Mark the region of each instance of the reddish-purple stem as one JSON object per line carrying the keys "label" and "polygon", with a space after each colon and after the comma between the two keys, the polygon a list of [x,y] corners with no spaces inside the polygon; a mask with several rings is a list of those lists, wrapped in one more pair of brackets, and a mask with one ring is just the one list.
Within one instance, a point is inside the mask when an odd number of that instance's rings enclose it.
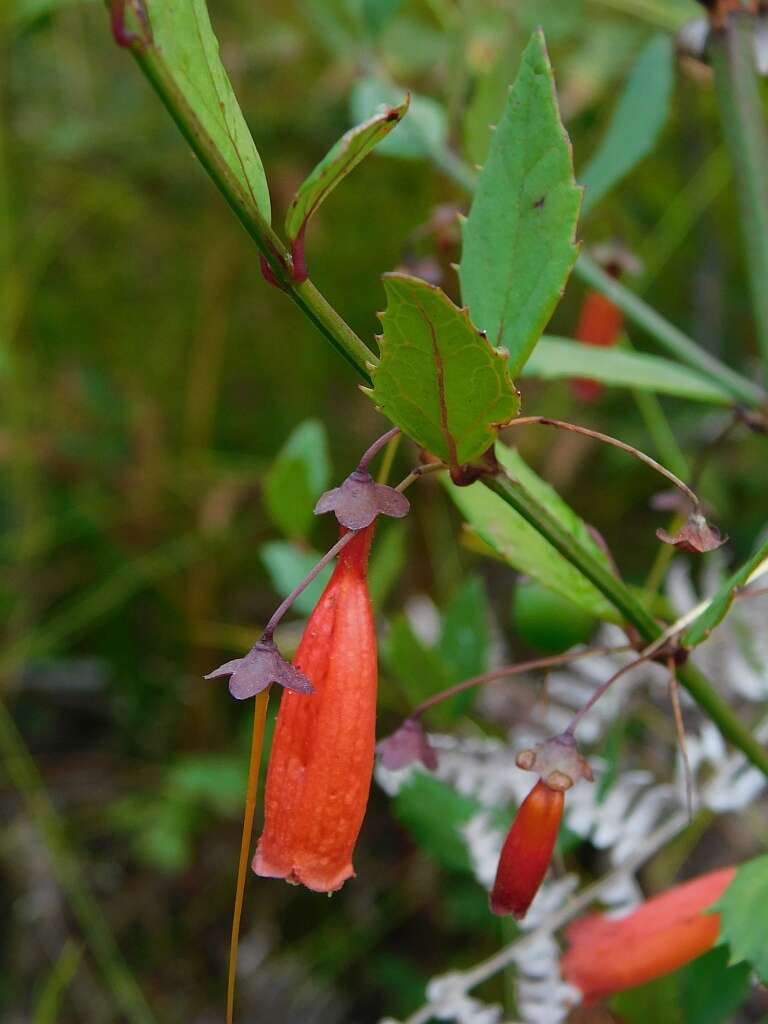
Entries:
{"label": "reddish-purple stem", "polygon": [[627,646],[617,647],[597,647],[586,650],[545,657],[499,668],[458,683],[434,695],[418,705],[408,717],[412,719],[419,718],[433,707],[454,696],[471,688],[493,682],[503,678],[541,669],[555,667],[595,655],[620,653],[632,649]]}

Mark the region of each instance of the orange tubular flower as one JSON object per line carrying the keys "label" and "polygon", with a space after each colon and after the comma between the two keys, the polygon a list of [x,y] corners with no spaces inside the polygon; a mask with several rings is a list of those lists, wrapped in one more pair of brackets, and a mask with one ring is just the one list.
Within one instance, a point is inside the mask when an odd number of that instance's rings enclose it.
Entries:
{"label": "orange tubular flower", "polygon": [[563,813],[564,793],[562,789],[553,789],[543,780],[539,780],[520,806],[504,843],[490,900],[492,913],[499,915],[513,914],[518,920],[524,917],[548,869]]}
{"label": "orange tubular flower", "polygon": [[259,876],[282,878],[318,892],[334,892],[354,873],[351,857],[366,809],[374,761],[377,672],[376,638],[366,576],[373,526],[367,527],[342,550],[334,572],[306,626],[293,664],[314,684],[313,696],[283,692],[270,759],[265,792],[265,824],[252,865]]}
{"label": "orange tubular flower", "polygon": [[567,931],[570,947],[561,962],[563,977],[582,992],[584,1003],[588,1005],[615,993],[638,986],[673,972],[711,949],[717,940],[720,924],[718,915],[706,913],[729,886],[735,874],[735,868],[729,867],[705,875],[671,889],[665,893],[644,903],[624,918],[612,921],[599,914],[588,916],[573,923]]}
{"label": "orange tubular flower", "polygon": [[[576,340],[589,345],[601,347],[612,347],[617,343],[623,326],[623,314],[610,300],[600,293],[591,291],[586,294],[582,307],[575,335]],[[572,380],[572,389],[575,396],[583,402],[594,402],[602,392],[602,385],[597,381],[586,379]]]}

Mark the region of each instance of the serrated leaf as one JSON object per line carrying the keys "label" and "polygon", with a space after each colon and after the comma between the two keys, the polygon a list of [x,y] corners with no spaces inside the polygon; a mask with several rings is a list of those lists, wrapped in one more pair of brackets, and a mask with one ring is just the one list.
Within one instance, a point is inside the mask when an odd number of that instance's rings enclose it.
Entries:
{"label": "serrated leaf", "polygon": [[326,429],[319,421],[310,419],[299,424],[291,433],[264,478],[263,490],[266,506],[275,525],[287,536],[293,539],[305,537],[312,522],[316,500],[327,487],[330,474]]}
{"label": "serrated leaf", "polygon": [[169,79],[194,114],[198,124],[195,129],[208,136],[228,167],[243,203],[269,222],[271,216],[269,191],[262,163],[226,72],[220,60],[218,42],[212,28],[205,0],[144,0],[154,37],[149,45],[156,51],[165,66]]}
{"label": "serrated leaf", "polygon": [[[309,572],[319,560],[321,556],[316,551],[302,549],[290,542],[275,541],[262,544],[259,554],[268,572],[275,590],[281,598],[287,596]],[[294,609],[303,614],[309,614],[317,602],[332,572],[332,567],[328,565],[294,602]]]}
{"label": "serrated leaf", "polygon": [[733,965],[745,961],[751,964],[762,980],[768,982],[768,943],[766,939],[766,920],[765,909],[768,905],[768,855],[764,855],[738,866],[734,879],[712,909],[720,914],[719,944],[727,943],[730,951],[729,964]]}
{"label": "serrated leaf", "polygon": [[657,35],[651,39],[641,52],[629,76],[601,145],[580,176],[580,181],[585,187],[582,215],[592,208],[652,150],[667,119],[674,78],[674,43],[670,35]]}
{"label": "serrated leaf", "polygon": [[523,376],[549,380],[565,378],[589,378],[611,385],[637,389],[720,405],[732,405],[733,396],[713,379],[705,377],[689,367],[658,356],[615,348],[597,348],[575,341],[553,337],[543,337],[538,343],[523,370]]}
{"label": "serrated leaf", "polygon": [[[411,93],[408,117],[376,148],[379,154],[410,159],[421,159],[443,150],[447,141],[448,130],[445,112],[438,102],[429,97]],[[363,121],[370,117],[381,107],[391,107],[401,103],[404,90],[371,76],[358,82],[352,92],[350,103],[352,119],[356,122]]]}
{"label": "serrated leaf", "polygon": [[[466,487],[457,487],[445,479],[444,483],[451,497],[473,530],[510,565],[572,601],[597,618],[615,622],[620,621],[617,612],[604,596],[543,537],[502,499],[479,483]],[[562,498],[526,464],[515,450],[497,441],[496,456],[511,476],[519,481],[561,524],[573,537],[595,557],[608,564],[605,554],[589,533],[585,524]]]}
{"label": "serrated leaf", "polygon": [[717,947],[692,962],[680,972],[681,1005],[685,1024],[724,1024],[732,1019],[733,1013],[744,1001],[750,987],[750,967],[746,964],[728,965],[727,948]]}
{"label": "serrated leaf", "polygon": [[389,107],[346,132],[334,145],[301,185],[287,211],[285,226],[288,237],[292,242],[302,234],[309,219],[338,184],[398,125],[408,109],[411,97],[407,96],[398,106]]}
{"label": "serrated leaf", "polygon": [[722,584],[707,607],[698,617],[683,637],[683,644],[687,647],[695,647],[706,639],[710,633],[725,617],[733,601],[735,592],[752,578],[768,559],[768,541],[765,541],[753,555]]}
{"label": "serrated leaf", "polygon": [[465,464],[481,455],[495,440],[498,425],[508,422],[519,411],[519,398],[507,368],[506,356],[494,349],[471,322],[466,311],[454,305],[440,289],[412,276],[396,273],[383,275],[388,307],[382,315],[381,364],[372,371],[374,386],[369,393],[384,414],[415,442],[453,466]]}
{"label": "serrated leaf", "polygon": [[459,270],[463,300],[469,308],[473,320],[495,344],[508,348],[513,376],[521,369],[541,334],[564,287],[579,250],[574,240],[581,193],[574,180],[570,143],[559,116],[552,72],[542,32],[536,31],[523,54],[520,69],[502,117],[493,136],[468,217],[463,226],[463,251]]}

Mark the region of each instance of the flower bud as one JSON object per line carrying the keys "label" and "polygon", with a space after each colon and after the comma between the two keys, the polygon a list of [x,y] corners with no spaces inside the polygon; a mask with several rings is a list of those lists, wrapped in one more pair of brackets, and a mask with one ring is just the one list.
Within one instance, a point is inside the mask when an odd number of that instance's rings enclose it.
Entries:
{"label": "flower bud", "polygon": [[564,794],[563,789],[554,789],[540,779],[520,806],[504,843],[490,900],[492,913],[499,915],[513,914],[518,920],[524,917],[547,871],[556,840],[563,812]]}

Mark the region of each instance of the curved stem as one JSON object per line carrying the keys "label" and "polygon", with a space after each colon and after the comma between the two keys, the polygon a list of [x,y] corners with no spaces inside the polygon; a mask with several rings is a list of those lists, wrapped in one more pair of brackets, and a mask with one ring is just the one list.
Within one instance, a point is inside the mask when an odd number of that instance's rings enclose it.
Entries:
{"label": "curved stem", "polygon": [[378,453],[382,449],[392,440],[400,434],[400,427],[393,427],[374,441],[365,452],[358,463],[357,470],[361,472],[367,472],[369,464]]}
{"label": "curved stem", "polygon": [[293,589],[281,603],[270,618],[263,631],[262,639],[271,640],[275,630],[279,623],[295,601],[307,587],[319,574],[351,541],[359,531],[349,530],[322,557],[299,584]]}
{"label": "curved stem", "polygon": [[688,498],[696,510],[701,504],[695,492],[678,477],[655,460],[637,448],[610,435],[566,421],[559,420],[541,416],[529,416],[519,418],[507,424],[505,429],[520,426],[535,424],[549,426],[589,437],[619,449],[628,453],[666,478]]}
{"label": "curved stem", "polygon": [[231,933],[227,984],[226,1015],[226,1024],[234,1024],[234,1003],[236,984],[236,972],[240,930],[244,893],[257,796],[259,775],[269,694],[268,689],[256,696],[254,703],[254,717],[241,841]]}

